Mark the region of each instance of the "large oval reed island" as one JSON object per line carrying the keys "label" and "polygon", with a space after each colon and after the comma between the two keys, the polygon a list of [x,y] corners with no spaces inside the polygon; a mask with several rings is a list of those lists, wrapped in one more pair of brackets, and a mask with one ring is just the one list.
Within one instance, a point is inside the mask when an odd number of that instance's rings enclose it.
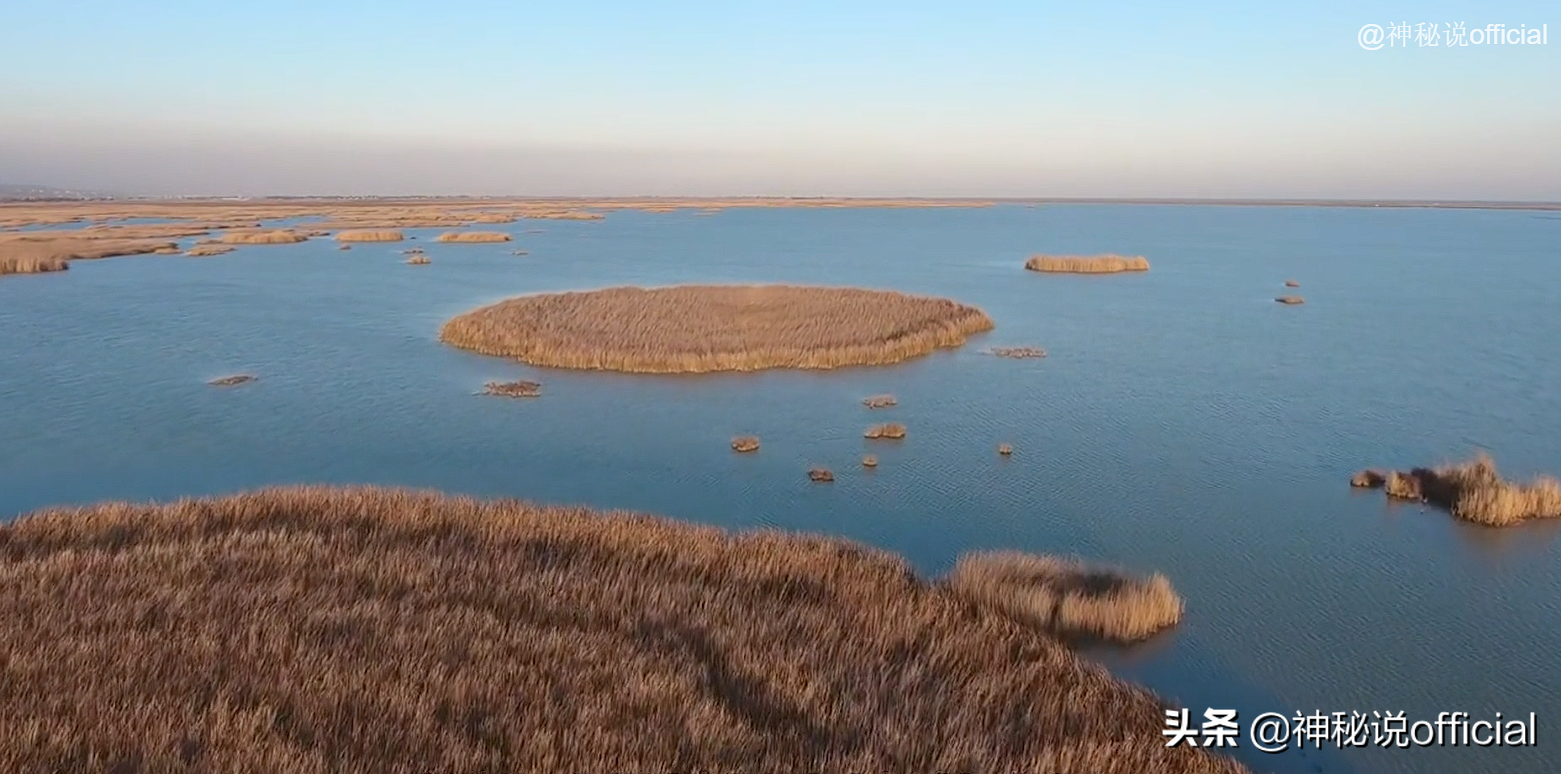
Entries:
{"label": "large oval reed island", "polygon": [[1154,696],[1080,660],[1041,630],[914,575],[902,558],[844,541],[769,531],[736,533],[645,516],[390,489],[304,487],[158,505],[115,503],[38,512],[0,530],[0,772],[420,772],[697,771],[720,772],[876,771],[1061,772],[1100,774],[1241,774],[1241,765],[1188,746],[1165,747],[1162,710]]}
{"label": "large oval reed island", "polygon": [[593,291],[532,295],[513,298],[457,316],[442,326],[440,340],[458,347],[542,366],[648,373],[690,373],[788,368],[825,369],[845,366],[894,363],[964,343],[969,335],[993,329],[994,323],[982,310],[945,299],[866,289],[780,285],[693,285],[656,288],[619,287]]}

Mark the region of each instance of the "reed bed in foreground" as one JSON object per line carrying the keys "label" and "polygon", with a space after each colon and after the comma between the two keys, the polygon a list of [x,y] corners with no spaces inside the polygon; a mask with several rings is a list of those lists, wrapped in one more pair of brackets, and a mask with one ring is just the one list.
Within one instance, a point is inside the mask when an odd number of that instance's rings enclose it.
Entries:
{"label": "reed bed in foreground", "polygon": [[230,231],[222,236],[223,243],[237,245],[284,244],[290,244],[302,242],[308,238],[304,235],[288,230],[263,230],[261,231]]}
{"label": "reed bed in foreground", "polygon": [[1072,256],[1035,255],[1028,259],[1024,267],[1030,271],[1061,273],[1089,273],[1093,274],[1149,271],[1149,262],[1142,256],[1125,256],[1110,254],[1089,256]]}
{"label": "reed bed in foreground", "polygon": [[540,382],[525,380],[504,382],[500,381],[490,381],[484,384],[484,394],[493,396],[519,398],[540,397],[542,386]]}
{"label": "reed bed in foreground", "polygon": [[517,297],[459,315],[442,326],[440,340],[457,347],[543,366],[650,373],[687,373],[788,368],[824,369],[854,365],[893,363],[964,343],[968,335],[992,329],[992,320],[979,309],[945,299],[849,288],[764,285],[760,286],[680,286],[650,289],[629,287]]}
{"label": "reed bed in foreground", "polygon": [[874,395],[863,399],[863,404],[870,409],[875,409],[897,406],[897,400],[895,396],[891,394],[882,394],[880,395]]}
{"label": "reed bed in foreground", "polygon": [[[1539,476],[1528,482],[1507,481],[1501,477],[1492,458],[1482,451],[1468,461],[1442,465],[1435,468],[1414,468],[1408,472],[1392,471],[1381,479],[1387,495],[1398,499],[1423,500],[1449,511],[1456,518],[1488,526],[1511,526],[1530,519],[1561,518],[1561,482],[1551,476]],[[1355,484],[1365,474],[1358,474],[1351,484]]]}
{"label": "reed bed in foreground", "polygon": [[351,229],[339,231],[336,236],[337,241],[362,243],[369,242],[398,242],[404,240],[404,235],[400,230],[392,229]]}
{"label": "reed bed in foreground", "polygon": [[1241,765],[1193,747],[1165,747],[1163,711],[1155,697],[1078,658],[1046,634],[917,578],[902,558],[844,541],[768,531],[736,533],[640,515],[386,489],[320,487],[275,489],[160,505],[116,503],[41,511],[0,528],[0,686],[0,771],[22,774],[113,772],[399,773],[849,771],[1062,772],[1100,774],[1242,774]]}
{"label": "reed bed in foreground", "polygon": [[491,243],[508,242],[512,239],[511,235],[502,232],[482,231],[466,231],[462,232],[448,232],[440,234],[435,241],[446,243]]}
{"label": "reed bed in foreground", "polygon": [[1117,568],[1088,565],[1077,559],[1006,551],[967,553],[961,557],[945,582],[954,592],[966,598],[1062,636],[1092,638],[1124,642],[1140,641],[1179,622],[1184,604],[1163,575],[1140,577]]}
{"label": "reed bed in foreground", "polygon": [[898,423],[885,423],[871,426],[864,431],[864,438],[871,439],[892,439],[896,440],[905,438],[907,433],[905,425]]}
{"label": "reed bed in foreground", "polygon": [[739,436],[731,440],[731,446],[734,451],[741,453],[745,453],[757,451],[760,447],[760,439],[756,436]]}

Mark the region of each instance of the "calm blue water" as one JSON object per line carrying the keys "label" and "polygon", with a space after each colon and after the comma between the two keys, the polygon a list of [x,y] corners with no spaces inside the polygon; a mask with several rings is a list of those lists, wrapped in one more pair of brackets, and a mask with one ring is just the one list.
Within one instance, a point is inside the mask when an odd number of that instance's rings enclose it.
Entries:
{"label": "calm blue water", "polygon": [[[1552,731],[1561,720],[1561,566],[1555,522],[1491,531],[1349,490],[1346,477],[1358,467],[1426,464],[1488,447],[1509,475],[1561,470],[1561,220],[1518,211],[1082,205],[951,210],[728,210],[717,215],[614,213],[602,222],[520,221],[512,245],[439,245],[419,229],[420,242],[337,249],[332,241],[250,247],[212,259],[154,256],[77,262],[64,274],[0,278],[0,519],[48,504],[224,492],[282,482],[371,482],[627,508],[736,527],[763,525],[835,533],[904,553],[927,574],[942,573],[962,550],[995,547],[1078,554],[1169,574],[1189,604],[1176,632],[1132,651],[1090,654],[1192,708],[1231,706],[1246,720],[1266,711],[1407,711],[1412,720],[1447,711],[1539,717],[1539,748],[1398,750],[1243,758],[1268,771],[1554,774],[1561,762]],[[545,371],[440,346],[435,331],[451,315],[511,295],[538,291],[684,282],[790,282],[871,286],[947,296],[986,308],[999,327],[966,347],[901,365],[827,372],[663,377]],[[1105,277],[1041,276],[1019,267],[1032,251],[1146,254],[1151,273]],[[473,396],[491,378],[532,378],[544,382],[544,398],[520,402]],[[911,427],[904,443],[868,446],[861,428],[890,417]],[[977,354],[986,345],[1042,345],[1049,359],[1017,362]],[[260,374],[260,382],[224,391],[203,382],[239,370]],[[727,441],[741,432],[764,438],[758,455],[733,455]],[[1301,280],[1305,307],[1273,304],[1287,278]],[[893,391],[900,407],[868,413],[860,397]],[[810,485],[803,474],[811,463],[835,468],[835,485]],[[432,266],[403,266],[400,248],[426,245]],[[870,449],[882,465],[869,473],[856,463]],[[994,455],[1001,440],[1016,446],[1011,460]]]}

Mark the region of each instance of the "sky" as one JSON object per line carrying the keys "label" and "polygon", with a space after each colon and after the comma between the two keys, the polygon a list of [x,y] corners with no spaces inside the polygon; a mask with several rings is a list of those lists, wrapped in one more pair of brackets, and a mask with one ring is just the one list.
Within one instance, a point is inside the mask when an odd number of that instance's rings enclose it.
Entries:
{"label": "sky", "polygon": [[[0,0],[0,181],[159,195],[846,195],[857,196],[1357,198],[1561,200],[1561,4],[1550,2],[1069,2],[765,2],[487,1],[179,0]],[[1453,22],[1554,27],[1554,40],[1542,45],[1396,46],[1366,51],[1356,36],[1365,24],[1436,23],[1442,36]]]}

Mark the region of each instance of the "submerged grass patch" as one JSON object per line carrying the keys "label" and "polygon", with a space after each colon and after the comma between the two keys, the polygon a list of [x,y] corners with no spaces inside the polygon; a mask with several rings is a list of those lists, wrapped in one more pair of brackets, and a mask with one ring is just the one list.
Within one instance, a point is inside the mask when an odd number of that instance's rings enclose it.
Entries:
{"label": "submerged grass patch", "polygon": [[540,397],[542,386],[540,382],[525,380],[504,382],[500,381],[489,381],[484,384],[484,394],[494,396],[517,398]]}
{"label": "submerged grass patch", "polygon": [[1079,559],[1005,551],[968,553],[962,556],[945,582],[954,592],[966,598],[1062,636],[1093,638],[1124,642],[1139,641],[1179,622],[1184,603],[1164,575],[1137,576],[1115,567],[1087,565]]}
{"label": "submerged grass patch", "polygon": [[457,316],[442,327],[439,338],[453,346],[542,366],[652,373],[686,373],[791,368],[823,369],[854,365],[893,363],[964,343],[969,335],[993,328],[992,320],[980,309],[937,298],[851,288],[763,285],[759,286],[680,286],[650,289],[623,287],[594,291],[532,295],[510,299]]}
{"label": "submerged grass patch", "polygon": [[1025,268],[1032,271],[1059,273],[1111,273],[1148,271],[1150,267],[1148,261],[1143,256],[1124,256],[1111,254],[1088,256],[1060,255],[1034,255],[1026,261]]}
{"label": "submerged grass patch", "polygon": [[770,531],[739,533],[641,515],[388,489],[309,487],[155,504],[114,503],[40,511],[0,527],[0,646],[5,701],[0,702],[0,772],[460,772],[755,771],[1098,772],[1104,774],[1242,774],[1241,765],[1198,748],[1165,746],[1163,709],[1156,697],[1079,658],[1045,634],[918,578],[901,557],[840,540]]}
{"label": "submerged grass patch", "polygon": [[211,380],[207,383],[212,386],[225,387],[238,385],[258,380],[256,375],[244,373],[226,376]]}
{"label": "submerged grass patch", "polygon": [[508,233],[487,231],[465,231],[461,232],[447,232],[439,235],[435,241],[447,243],[495,243],[511,241],[512,237]]}

